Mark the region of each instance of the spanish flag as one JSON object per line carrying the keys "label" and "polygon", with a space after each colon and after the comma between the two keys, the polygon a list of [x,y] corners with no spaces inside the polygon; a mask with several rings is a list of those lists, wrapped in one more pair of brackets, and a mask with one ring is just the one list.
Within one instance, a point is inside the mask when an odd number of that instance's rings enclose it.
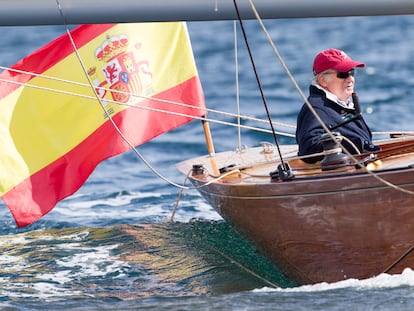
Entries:
{"label": "spanish flag", "polygon": [[1,72],[0,78],[0,195],[12,214],[18,227],[29,225],[47,213],[61,200],[78,190],[101,161],[148,141],[157,136],[205,114],[205,103],[192,52],[185,23],[139,23],[141,24],[82,25],[53,41],[20,61],[8,70]]}

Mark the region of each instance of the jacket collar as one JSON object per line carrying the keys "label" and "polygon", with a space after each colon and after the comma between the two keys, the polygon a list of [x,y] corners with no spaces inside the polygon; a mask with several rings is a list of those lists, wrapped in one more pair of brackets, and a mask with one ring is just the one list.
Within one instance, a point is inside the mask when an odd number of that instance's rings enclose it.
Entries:
{"label": "jacket collar", "polygon": [[311,84],[314,86],[325,93],[327,99],[328,99],[341,107],[348,109],[354,109],[354,104],[351,96],[347,101],[343,101],[341,100],[334,94],[321,87],[320,85],[316,84]]}

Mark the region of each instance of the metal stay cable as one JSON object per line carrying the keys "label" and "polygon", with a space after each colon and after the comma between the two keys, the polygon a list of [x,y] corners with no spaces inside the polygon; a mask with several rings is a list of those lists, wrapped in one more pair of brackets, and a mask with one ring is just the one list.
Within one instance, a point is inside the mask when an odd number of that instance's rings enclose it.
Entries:
{"label": "metal stay cable", "polygon": [[241,129],[240,125],[241,121],[240,110],[240,104],[239,83],[239,75],[238,54],[238,50],[237,29],[237,25],[236,21],[233,22],[234,42],[234,49],[235,71],[235,76],[236,92],[236,96],[237,118],[237,122],[238,128],[237,126],[238,147],[240,151],[242,149],[241,144]]}
{"label": "metal stay cable", "polygon": [[[274,52],[281,64],[284,69],[301,97],[325,131],[327,133],[331,136],[332,139],[336,139],[335,138],[332,133],[313,108],[309,102],[291,73],[280,54],[273,41],[254,5],[253,0],[248,0],[255,16],[266,36]],[[387,181],[374,172],[367,170],[366,172],[384,184],[399,191],[412,195],[414,195],[414,191],[407,190]],[[346,148],[342,148],[345,153],[351,158],[354,163],[363,166]]]}
{"label": "metal stay cable", "polygon": [[247,37],[244,26],[243,21],[240,14],[236,0],[233,0],[239,22],[245,42],[246,46],[252,66],[261,95],[266,112],[273,136],[279,155],[280,160],[282,165],[282,167],[286,167],[283,159],[278,140],[275,131],[270,113],[270,112],[263,89],[256,67]]}

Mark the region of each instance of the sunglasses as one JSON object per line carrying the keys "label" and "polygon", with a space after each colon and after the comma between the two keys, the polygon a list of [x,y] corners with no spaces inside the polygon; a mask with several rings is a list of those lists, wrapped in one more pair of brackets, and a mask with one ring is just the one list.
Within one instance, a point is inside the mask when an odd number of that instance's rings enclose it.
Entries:
{"label": "sunglasses", "polygon": [[326,72],[329,74],[336,73],[336,77],[340,79],[346,79],[350,76],[354,76],[355,75],[355,71],[353,68],[352,70],[345,72]]}

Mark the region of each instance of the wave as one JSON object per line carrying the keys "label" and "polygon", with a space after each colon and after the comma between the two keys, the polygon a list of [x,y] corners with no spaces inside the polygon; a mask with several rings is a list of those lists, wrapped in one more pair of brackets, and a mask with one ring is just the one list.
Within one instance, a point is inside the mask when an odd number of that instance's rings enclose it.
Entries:
{"label": "wave", "polygon": [[306,285],[290,288],[273,288],[265,287],[258,289],[254,289],[253,292],[267,292],[306,293],[329,291],[341,289],[369,290],[378,289],[389,289],[408,286],[414,286],[414,270],[407,268],[400,274],[383,274],[370,278],[361,280],[355,279],[348,279],[332,283],[328,283],[324,282],[310,285]]}

